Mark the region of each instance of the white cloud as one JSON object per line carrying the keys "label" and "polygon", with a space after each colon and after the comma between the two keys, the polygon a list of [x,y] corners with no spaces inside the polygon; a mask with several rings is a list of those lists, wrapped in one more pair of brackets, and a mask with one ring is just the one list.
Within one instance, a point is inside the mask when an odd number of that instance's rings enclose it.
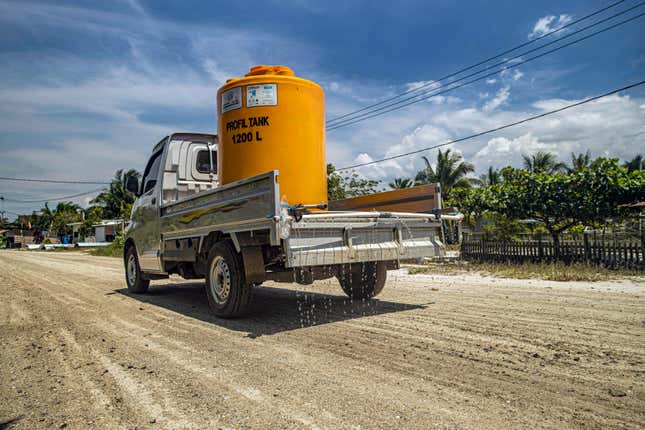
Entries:
{"label": "white cloud", "polygon": [[490,79],[486,79],[486,83],[489,84],[495,84],[497,81],[497,79],[493,78],[488,78]]}
{"label": "white cloud", "polygon": [[[299,43],[272,35],[221,26],[217,24],[183,26],[178,23],[156,20],[135,0],[121,0],[128,6],[121,14],[100,9],[19,2],[0,2],[0,23],[30,35],[36,27],[40,38],[45,39],[52,34],[78,34],[87,39],[87,43],[72,45],[68,51],[2,51],[0,61],[9,67],[0,68],[0,128],[4,131],[0,141],[0,170],[7,176],[65,179],[109,179],[118,168],[143,168],[152,146],[166,134],[179,130],[214,133],[216,129],[216,90],[227,78],[243,74],[250,65],[264,63],[277,52],[278,62],[284,57],[315,58],[315,47],[309,47],[305,56]],[[21,200],[75,194],[89,188],[81,186],[59,186],[12,183],[1,191],[8,197]],[[7,208],[15,212],[29,212],[40,204],[16,205]],[[87,53],[73,50],[92,43],[103,52]],[[169,47],[181,40],[181,58]],[[88,198],[77,198],[80,203]]]}
{"label": "white cloud", "polygon": [[521,71],[516,69],[514,72],[512,79],[515,81],[519,80],[520,78],[524,76],[524,75]]}
{"label": "white cloud", "polygon": [[533,30],[529,33],[528,37],[531,38],[539,37],[551,32],[556,29],[561,27],[567,24],[572,21],[572,16],[567,14],[562,14],[557,17],[554,15],[548,15],[541,18],[534,24]]}
{"label": "white cloud", "polygon": [[[399,143],[388,147],[383,156],[377,158],[384,158],[414,151],[423,148],[447,142],[452,138],[444,129],[429,124],[425,124],[416,128],[411,132],[404,135],[401,139]],[[418,163],[413,162],[415,159],[419,160],[424,153],[421,153],[413,157],[390,160],[380,163],[359,168],[357,171],[367,177],[386,181],[395,177],[413,177],[418,169]],[[373,161],[372,156],[367,153],[362,153],[354,159],[353,164],[358,164]]]}
{"label": "white cloud", "polygon": [[484,147],[479,150],[472,159],[480,166],[489,165],[497,166],[506,165],[511,165],[520,166],[522,161],[521,155],[534,153],[538,151],[556,152],[557,148],[557,144],[549,144],[542,142],[530,132],[515,138],[496,137],[489,140]]}
{"label": "white cloud", "polygon": [[484,104],[483,109],[484,112],[490,112],[496,109],[502,105],[507,102],[510,96],[510,86],[505,86],[500,88],[494,98]]}
{"label": "white cloud", "polygon": [[[462,151],[466,160],[474,163],[478,175],[485,172],[488,166],[503,167],[509,165],[522,166],[522,153],[529,154],[539,150],[554,152],[561,161],[569,162],[571,152],[580,153],[590,149],[592,156],[607,156],[627,159],[642,151],[640,143],[645,132],[645,111],[641,107],[645,102],[643,98],[615,95],[547,117],[484,136],[449,146]],[[488,108],[465,108],[458,105],[435,105],[419,103],[413,110],[395,112],[380,120],[365,121],[356,126],[328,133],[328,159],[338,167],[369,161],[418,150],[514,122],[530,116],[576,102],[571,99],[546,99],[538,100],[525,109],[515,109],[500,100],[508,100],[507,91],[503,87],[496,96],[495,109],[489,103]],[[381,180],[386,183],[396,177],[412,178],[423,165],[420,155],[427,155],[432,162],[436,157],[437,149],[361,168],[357,171],[366,177]]]}
{"label": "white cloud", "polygon": [[429,81],[424,81],[410,82],[405,84],[406,90],[408,91],[412,91],[423,87],[424,90],[431,90],[436,89],[442,86],[443,85],[438,82],[433,80],[427,80]]}

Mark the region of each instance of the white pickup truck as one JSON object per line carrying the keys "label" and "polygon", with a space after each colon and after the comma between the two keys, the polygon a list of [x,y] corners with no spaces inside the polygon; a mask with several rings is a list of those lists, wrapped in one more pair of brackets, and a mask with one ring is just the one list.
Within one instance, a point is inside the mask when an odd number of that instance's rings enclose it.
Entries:
{"label": "white pickup truck", "polygon": [[440,256],[444,254],[439,216],[431,213],[404,213],[398,212],[309,210],[303,207],[288,207],[280,203],[279,171],[272,171],[222,186],[217,183],[217,135],[178,133],[166,137],[155,145],[140,182],[134,177],[125,186],[138,197],[133,206],[130,225],[126,233],[124,257],[128,290],[133,293],[146,293],[150,280],[166,278],[173,273],[188,279],[205,278],[208,303],[213,312],[220,317],[233,317],[243,313],[250,301],[253,288],[267,280],[308,284],[315,280],[336,277],[345,293],[352,298],[367,299],[377,295],[385,284],[387,270],[398,268],[400,259]]}

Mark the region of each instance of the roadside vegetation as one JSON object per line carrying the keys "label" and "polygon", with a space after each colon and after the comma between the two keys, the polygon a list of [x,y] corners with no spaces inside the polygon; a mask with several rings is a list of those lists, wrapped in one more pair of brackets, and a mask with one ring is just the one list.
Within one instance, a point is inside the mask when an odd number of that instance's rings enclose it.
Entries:
{"label": "roadside vegetation", "polygon": [[123,256],[124,238],[122,234],[118,234],[113,242],[109,246],[98,247],[90,249],[89,254],[96,256],[101,256],[122,258]]}
{"label": "roadside vegetation", "polygon": [[[577,230],[582,231],[585,227],[604,228],[615,226],[634,216],[640,209],[629,206],[645,197],[645,171],[642,167],[642,156],[638,155],[622,164],[616,159],[600,157],[593,159],[588,151],[580,154],[572,153],[570,164],[559,162],[554,154],[541,151],[523,157],[523,166],[519,168],[509,166],[501,169],[490,166],[486,173],[478,178],[470,176],[474,170],[473,164],[463,160],[460,154],[447,149],[438,151],[436,159],[432,162],[426,157],[422,157],[425,165],[413,178],[397,178],[389,184],[389,188],[396,189],[431,183],[440,183],[445,207],[457,207],[465,216],[465,223],[474,229],[480,228],[482,232],[495,236],[495,240],[506,241],[512,240],[522,233],[542,233],[549,236],[554,243],[558,243],[563,233]],[[374,193],[383,190],[381,181],[367,180],[354,171],[341,174],[329,163],[328,168],[328,192],[330,200],[345,198]],[[522,220],[530,220],[531,224],[521,223]]]}
{"label": "roadside vegetation", "polygon": [[[560,162],[555,154],[542,151],[523,155],[522,167],[509,166],[501,168],[491,165],[481,177],[473,177],[474,165],[463,159],[461,154],[451,149],[438,150],[435,161],[423,156],[424,167],[411,178],[396,178],[388,184],[390,189],[400,189],[422,184],[439,183],[445,208],[453,207],[465,215],[460,230],[455,222],[444,221],[445,240],[448,251],[460,251],[460,232],[467,231],[465,238],[489,241],[495,244],[520,244],[526,241],[549,241],[558,260],[570,262],[566,258],[567,238],[593,232],[600,237],[598,246],[606,245],[610,247],[616,245],[616,234],[621,236],[619,245],[634,246],[637,256],[645,246],[645,235],[639,214],[643,209],[642,202],[645,197],[645,173],[642,154],[620,164],[618,159],[601,157],[592,158],[590,152],[572,153],[569,163]],[[328,164],[328,187],[330,200],[374,193],[383,189],[381,182],[365,179],[354,171],[340,173]],[[517,273],[552,273],[551,278],[569,279],[564,273],[572,270],[570,265],[564,269],[546,264],[529,271],[526,266]],[[586,269],[584,279],[601,276],[607,269],[592,274]],[[634,267],[631,260],[626,267]]]}
{"label": "roadside vegetation", "polygon": [[129,219],[131,208],[136,196],[126,190],[125,185],[129,177],[140,177],[140,173],[134,169],[126,170],[119,169],[115,173],[111,183],[92,200],[87,208],[83,208],[77,204],[69,201],[63,201],[51,206],[48,201],[39,211],[34,211],[31,215],[23,217],[20,225],[17,219],[12,224],[0,218],[0,228],[17,228],[34,232],[34,243],[50,244],[52,240],[42,236],[42,232],[48,232],[61,239],[65,236],[70,237],[72,233],[71,223],[81,223],[78,230],[81,242],[92,238],[94,232],[93,226],[105,219]]}
{"label": "roadside vegetation", "polygon": [[429,263],[421,267],[413,267],[408,270],[410,274],[460,275],[470,274],[503,278],[526,279],[536,279],[565,282],[570,281],[578,281],[591,282],[615,280],[628,280],[645,281],[644,271],[620,269],[608,269],[604,267],[584,264],[544,263],[524,263],[520,264],[508,263],[495,263],[469,262],[460,260],[455,262],[439,263]]}

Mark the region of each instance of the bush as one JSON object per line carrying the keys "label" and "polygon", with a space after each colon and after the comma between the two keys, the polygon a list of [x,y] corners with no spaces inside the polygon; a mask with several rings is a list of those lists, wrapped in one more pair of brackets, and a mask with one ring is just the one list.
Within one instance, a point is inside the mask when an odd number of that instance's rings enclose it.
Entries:
{"label": "bush", "polygon": [[123,234],[119,233],[111,244],[107,246],[94,248],[90,252],[91,255],[98,256],[114,257],[123,258],[124,245],[125,241]]}

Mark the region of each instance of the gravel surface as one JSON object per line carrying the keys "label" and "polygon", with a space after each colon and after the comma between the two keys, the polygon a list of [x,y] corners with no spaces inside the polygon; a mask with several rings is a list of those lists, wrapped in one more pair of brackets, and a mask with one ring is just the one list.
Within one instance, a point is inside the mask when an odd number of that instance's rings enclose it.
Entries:
{"label": "gravel surface", "polygon": [[352,302],[343,296],[336,282],[322,281],[310,286],[268,284],[256,290],[250,317],[223,321],[209,315],[202,284],[175,279],[153,282],[148,295],[132,296],[126,292],[121,260],[82,254],[0,251],[0,429],[81,428],[348,429],[382,429],[619,428],[645,428],[644,342],[645,326],[644,285],[606,282],[595,284],[543,282],[460,276],[411,276],[402,271],[394,272],[378,301]]}

